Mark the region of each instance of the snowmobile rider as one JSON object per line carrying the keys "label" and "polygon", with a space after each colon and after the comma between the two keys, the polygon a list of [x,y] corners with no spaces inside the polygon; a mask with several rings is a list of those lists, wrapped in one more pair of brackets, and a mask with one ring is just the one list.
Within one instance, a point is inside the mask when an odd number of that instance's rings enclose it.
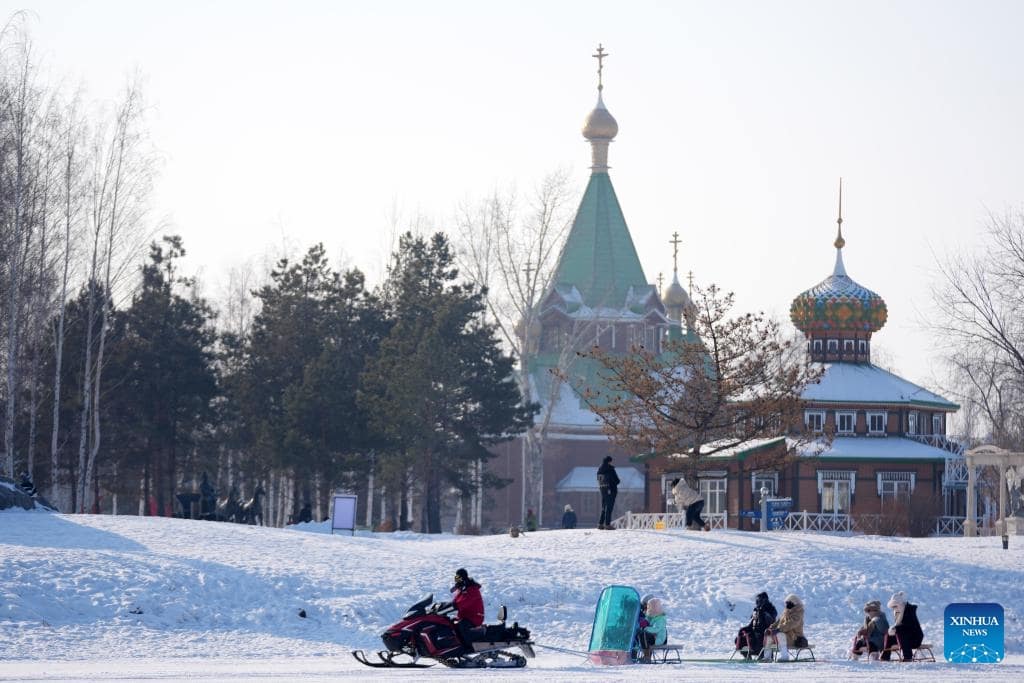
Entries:
{"label": "snowmobile rider", "polygon": [[472,579],[465,568],[460,568],[455,571],[454,585],[450,590],[454,595],[452,602],[457,611],[456,627],[463,642],[467,644],[471,641],[469,629],[483,625],[484,619],[484,605],[479,583]]}

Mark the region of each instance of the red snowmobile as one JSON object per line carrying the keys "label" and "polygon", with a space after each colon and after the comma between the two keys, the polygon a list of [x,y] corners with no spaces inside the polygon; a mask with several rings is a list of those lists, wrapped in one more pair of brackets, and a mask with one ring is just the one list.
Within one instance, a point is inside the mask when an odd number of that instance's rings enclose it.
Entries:
{"label": "red snowmobile", "polygon": [[[487,624],[471,629],[469,642],[463,642],[451,616],[455,609],[451,603],[434,603],[432,594],[411,606],[399,622],[389,627],[381,636],[386,649],[376,653],[379,662],[370,660],[362,650],[352,651],[353,656],[364,665],[377,668],[397,667],[416,668],[429,667],[438,662],[446,666],[460,668],[510,668],[526,666],[526,659],[535,657],[529,630],[514,623],[510,626],[505,625],[507,610],[503,605],[498,611],[498,624]],[[434,663],[420,663],[421,659],[434,659]],[[516,647],[522,654],[507,651]]]}

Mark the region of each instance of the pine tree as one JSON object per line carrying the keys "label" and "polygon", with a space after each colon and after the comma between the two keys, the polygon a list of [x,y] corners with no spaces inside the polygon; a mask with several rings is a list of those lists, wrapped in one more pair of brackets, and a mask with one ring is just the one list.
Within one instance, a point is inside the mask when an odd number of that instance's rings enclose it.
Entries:
{"label": "pine tree", "polygon": [[422,531],[432,533],[441,532],[441,495],[444,484],[467,490],[469,464],[490,457],[486,448],[529,428],[536,405],[524,403],[514,380],[513,358],[503,353],[493,327],[483,322],[485,291],[459,282],[450,247],[445,235],[436,233],[429,241],[408,234],[402,236],[383,294],[394,324],[363,377],[360,403],[369,414],[371,426],[388,445],[385,471],[394,479],[409,473],[422,492]]}

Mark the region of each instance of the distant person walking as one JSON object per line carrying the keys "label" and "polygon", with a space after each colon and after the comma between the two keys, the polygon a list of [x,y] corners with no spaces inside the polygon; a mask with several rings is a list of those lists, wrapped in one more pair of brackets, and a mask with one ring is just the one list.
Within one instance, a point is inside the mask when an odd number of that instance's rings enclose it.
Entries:
{"label": "distant person walking", "polygon": [[577,517],[571,505],[572,504],[566,504],[564,508],[564,512],[562,520],[562,529],[575,529],[577,524]]}
{"label": "distant person walking", "polygon": [[703,519],[701,515],[705,502],[703,496],[696,490],[688,486],[685,480],[681,478],[677,478],[672,481],[672,491],[677,508],[686,512],[685,523],[685,528],[698,530],[702,529],[706,531],[711,528]]}
{"label": "distant person walking", "polygon": [[597,481],[601,496],[601,512],[598,529],[614,529],[611,524],[614,505],[617,494],[617,488],[620,481],[615,468],[611,463],[613,459],[612,456],[606,456],[597,471]]}

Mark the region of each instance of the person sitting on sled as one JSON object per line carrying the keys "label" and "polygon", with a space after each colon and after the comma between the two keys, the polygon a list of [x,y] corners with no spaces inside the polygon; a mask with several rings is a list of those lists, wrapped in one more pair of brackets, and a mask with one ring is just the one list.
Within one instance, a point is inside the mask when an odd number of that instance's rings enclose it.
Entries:
{"label": "person sitting on sled", "polygon": [[641,624],[645,624],[638,630],[638,644],[642,651],[641,661],[647,662],[651,661],[651,647],[667,643],[667,621],[661,599],[652,597],[647,600]]}
{"label": "person sitting on sled", "polygon": [[[782,614],[771,624],[766,632],[766,637],[770,635],[777,639],[779,650],[777,661],[790,661],[789,648],[794,647],[800,648],[808,645],[803,632],[804,620],[804,605],[796,594],[788,594],[785,599],[785,605]],[[784,634],[784,638],[777,638],[779,633]]]}
{"label": "person sitting on sled", "polygon": [[883,650],[885,637],[889,628],[889,624],[878,600],[873,600],[866,603],[864,607],[864,625],[857,632],[851,652],[853,659],[859,659],[860,655],[867,654],[871,660],[879,660],[879,654]]}
{"label": "person sitting on sled", "polygon": [[757,655],[762,651],[765,631],[768,627],[777,617],[777,609],[770,601],[767,592],[759,592],[755,598],[755,604],[749,624],[741,628],[735,640],[735,646],[737,650],[747,650],[744,654],[747,659]]}
{"label": "person sitting on sled", "polygon": [[908,602],[906,595],[903,591],[897,591],[890,599],[887,604],[893,613],[893,624],[888,630],[886,639],[881,659],[888,661],[891,657],[892,648],[897,647],[901,651],[903,661],[913,661],[913,651],[923,643],[923,632],[919,621],[916,615],[917,605]]}
{"label": "person sitting on sled", "polygon": [[463,641],[468,644],[470,640],[469,629],[483,625],[484,619],[484,605],[479,583],[470,578],[465,568],[460,568],[455,571],[454,585],[450,590],[454,595],[452,602],[457,611],[456,624],[459,634]]}

